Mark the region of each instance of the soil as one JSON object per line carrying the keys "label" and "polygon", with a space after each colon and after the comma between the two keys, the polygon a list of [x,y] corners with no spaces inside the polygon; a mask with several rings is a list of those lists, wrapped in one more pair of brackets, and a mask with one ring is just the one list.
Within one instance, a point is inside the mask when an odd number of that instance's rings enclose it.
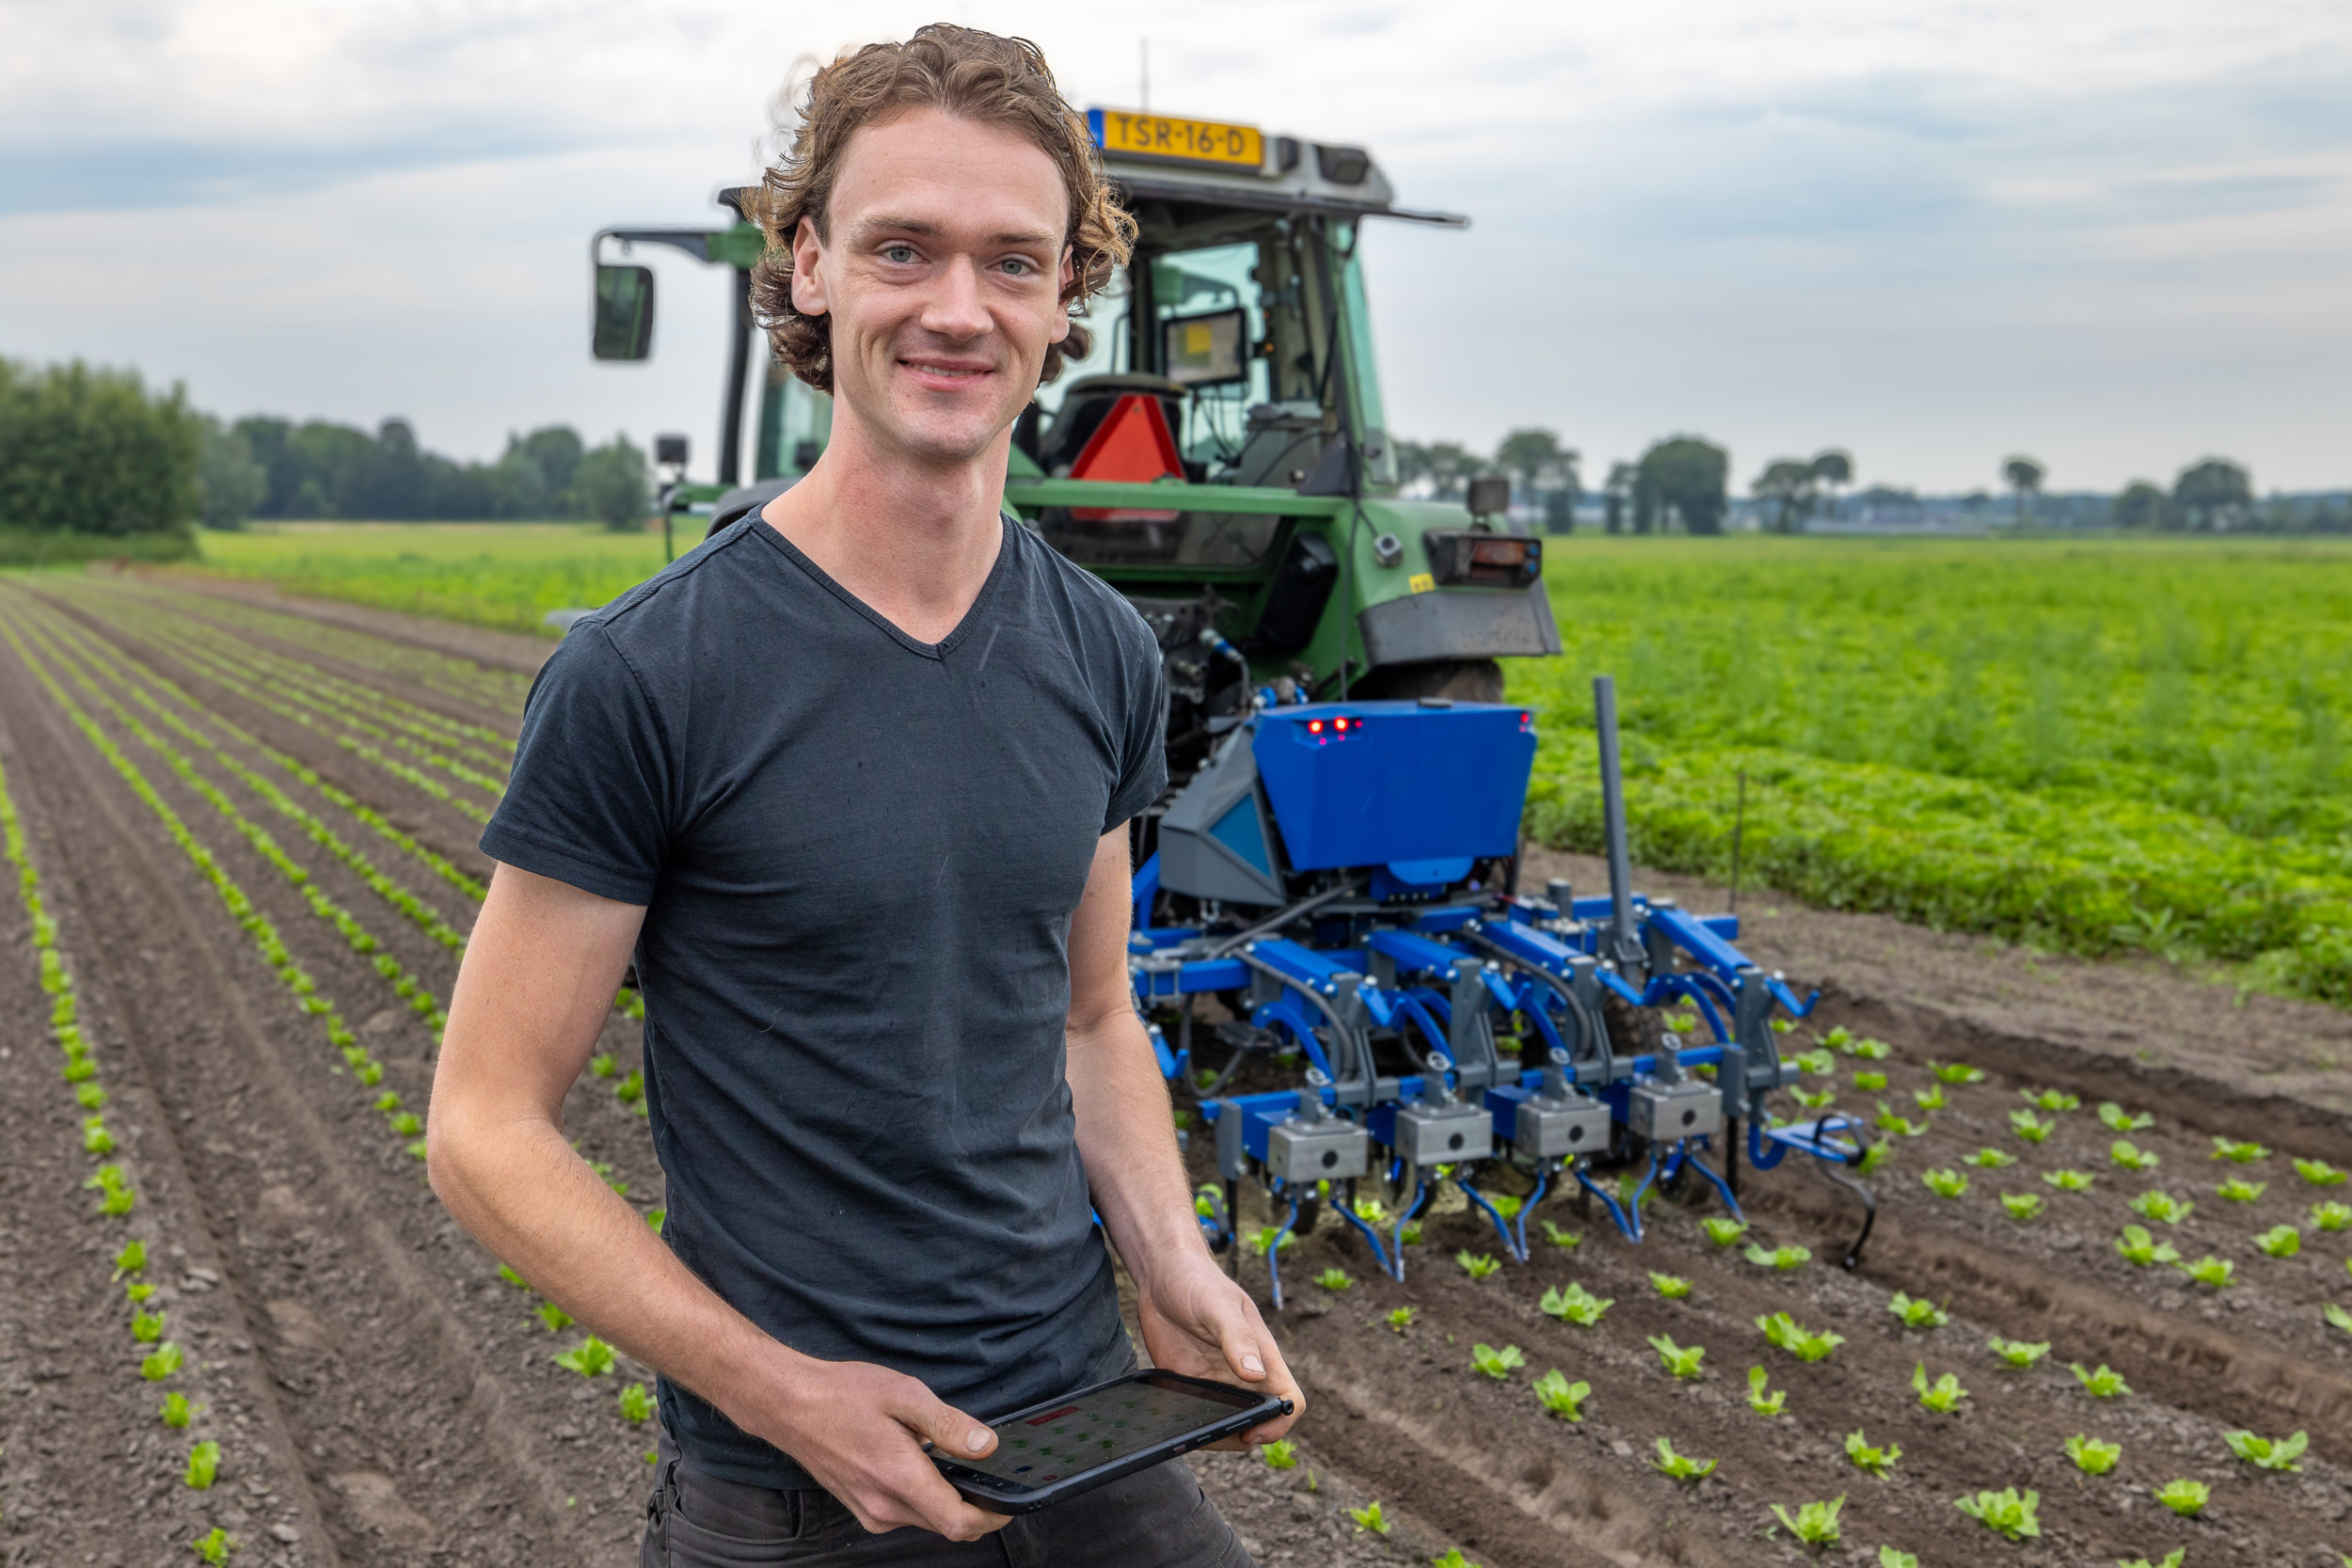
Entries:
{"label": "soil", "polygon": [[[1928,1130],[1892,1139],[1876,1230],[1857,1272],[1833,1266],[1856,1211],[1796,1162],[1742,1176],[1751,1236],[1810,1247],[1813,1261],[1782,1275],[1706,1240],[1696,1212],[1655,1203],[1638,1248],[1565,1199],[1542,1205],[1534,1258],[1475,1279],[1453,1259],[1504,1251],[1458,1198],[1430,1217],[1401,1284],[1381,1275],[1332,1215],[1281,1257],[1287,1309],[1266,1308],[1310,1398],[1292,1469],[1224,1453],[1193,1464],[1263,1564],[1427,1562],[1451,1546],[1489,1566],[1806,1561],[1769,1507],[1846,1497],[1836,1561],[1872,1563],[1883,1542],[1933,1563],[2105,1564],[2187,1546],[2189,1564],[2335,1564],[2352,1546],[2352,1337],[2323,1321],[2323,1304],[2352,1301],[2346,1232],[2318,1231],[2293,1155],[2352,1165],[2345,1017],[2146,964],[2080,964],[1746,891],[1747,950],[1824,993],[1806,1033],[1840,1024],[1892,1043],[1886,1062],[1836,1062],[1838,1109],[1894,1107]],[[186,1564],[190,1542],[218,1525],[252,1564],[633,1562],[652,1433],[618,1410],[639,1366],[585,1378],[553,1363],[581,1331],[552,1331],[437,1203],[377,1098],[423,1112],[433,1040],[414,1011],[206,798],[69,675],[62,682],[253,902],[382,1065],[383,1083],[364,1086],[284,990],[171,837],[12,651],[0,647],[0,750],[109,1094],[106,1117],[139,1203],[122,1219],[99,1215],[73,1093],[58,1077],[21,906],[0,909],[0,1003],[18,1022],[0,1042],[0,1553],[11,1564]],[[337,714],[401,715],[353,689],[510,734],[544,643],[235,590],[98,579],[0,590],[0,617],[53,672],[70,665],[140,716],[439,998],[456,960],[204,752],[130,702],[109,668],[169,707],[161,681],[372,807],[469,875],[488,870],[472,845],[491,792],[355,732]],[[604,1037],[612,1077],[584,1076],[566,1103],[567,1129],[641,1211],[660,1207],[660,1177],[640,1117],[614,1092],[638,1062],[637,1026],[616,1011]],[[463,930],[472,900],[227,730],[202,731]],[[112,1256],[135,1235],[184,1370],[146,1383]],[[2111,1243],[2125,1222],[2236,1266],[2225,1291],[2124,1261]],[[1953,1510],[1953,1497],[2010,1485],[2041,1493],[2040,1537],[2010,1545]],[[2265,1474],[2231,1457],[2224,1432],[2310,1433],[2300,1473]],[[2130,1138],[2162,1162],[2141,1177],[2116,1167],[2092,1108],[2106,1099],[2157,1118]],[[1753,1319],[1776,1310],[1846,1340],[1812,1366],[1767,1347]],[[2022,1088],[2080,1095],[2040,1147],[2010,1130]],[[1552,1366],[1592,1387],[1581,1423],[1546,1415],[1529,1384]],[[1590,1330],[1545,1316],[1542,1295],[1575,1280],[1615,1303]],[[203,651],[242,642],[278,673],[265,706]],[[2082,1478],[2061,1449],[2078,1432],[2123,1444],[2114,1475]],[[1929,1062],[1969,1061],[1989,1075],[1922,1113]],[[1968,1388],[1955,1416],[1921,1409],[1909,1385],[1916,1364]],[[2178,1227],[2139,1220],[2123,1200],[2153,1185],[2197,1205]],[[1904,1451],[1884,1481],[1856,1471],[1842,1446],[1853,1430]],[[2214,1488],[2201,1518],[2178,1519],[2151,1494],[2185,1476]],[[1692,1485],[1647,1464],[1658,1437],[1720,1467]],[[1913,1331],[1886,1309],[1896,1289],[1940,1303],[1950,1323]],[[1697,1381],[1670,1378],[1646,1338],[1708,1347]],[[2009,1370],[1985,1347],[1991,1335],[2053,1344],[2032,1370]],[[180,1475],[196,1439],[222,1444],[220,1480],[197,1492]],[[1473,1344],[1521,1346],[1526,1365],[1497,1381],[1471,1369]],[[1788,1398],[1776,1418],[1750,1411],[1746,1370],[1760,1364]],[[2256,1139],[2278,1152],[2243,1168],[2212,1160],[2214,1135]],[[2134,1393],[2094,1402],[2067,1365],[2120,1370]],[[1534,856],[1527,874],[1600,885],[1594,862]],[[2281,1223],[2301,1227],[2300,1257],[2266,1258],[2250,1238]],[[1646,889],[1713,910],[1723,891],[1645,877]],[[1930,1167],[1970,1176],[1962,1198],[1937,1198],[1919,1180]],[[186,1432],[155,1418],[167,1388],[199,1407]],[[2214,1194],[2224,1176],[2268,1183],[2248,1205]],[[2043,1196],[2037,1218],[2010,1220],[1999,1192]],[[1981,1145],[2017,1156],[2004,1170],[1959,1164]],[[2095,1174],[2079,1195],[2040,1180],[2061,1167]],[[1651,1270],[1691,1280],[1686,1300],[1657,1295]],[[1389,1534],[1361,1530],[1349,1513],[1378,1501]],[[1264,1260],[1241,1258],[1239,1277],[1266,1298]],[[1541,1218],[1581,1237],[1572,1249],[1544,1243]],[[1887,1072],[1883,1094],[1855,1088],[1856,1070]]]}

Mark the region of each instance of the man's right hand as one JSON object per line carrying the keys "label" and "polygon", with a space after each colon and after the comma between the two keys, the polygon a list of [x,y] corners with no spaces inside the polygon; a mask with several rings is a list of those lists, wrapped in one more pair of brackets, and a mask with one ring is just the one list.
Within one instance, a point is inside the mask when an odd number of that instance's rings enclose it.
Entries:
{"label": "man's right hand", "polygon": [[1009,1519],[970,1505],[950,1486],[919,1446],[927,1440],[945,1457],[982,1459],[995,1448],[996,1436],[986,1425],[945,1403],[917,1379],[869,1363],[820,1361],[777,1346],[780,1363],[761,1392],[727,1413],[739,1425],[775,1445],[801,1465],[821,1487],[850,1509],[867,1531],[878,1533],[911,1525],[957,1541],[974,1540],[1006,1526]]}

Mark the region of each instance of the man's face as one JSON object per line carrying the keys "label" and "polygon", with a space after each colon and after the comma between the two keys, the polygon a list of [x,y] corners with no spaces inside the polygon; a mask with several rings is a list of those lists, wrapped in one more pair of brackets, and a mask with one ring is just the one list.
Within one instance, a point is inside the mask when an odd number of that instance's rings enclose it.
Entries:
{"label": "man's face", "polygon": [[1034,394],[1045,349],[1070,331],[1060,296],[1072,272],[1064,237],[1068,198],[1057,168],[1042,150],[1012,133],[922,109],[852,134],[834,181],[823,242],[804,220],[795,244],[794,305],[807,315],[828,314],[837,412],[847,412],[879,447],[930,465],[970,462],[1009,426]]}

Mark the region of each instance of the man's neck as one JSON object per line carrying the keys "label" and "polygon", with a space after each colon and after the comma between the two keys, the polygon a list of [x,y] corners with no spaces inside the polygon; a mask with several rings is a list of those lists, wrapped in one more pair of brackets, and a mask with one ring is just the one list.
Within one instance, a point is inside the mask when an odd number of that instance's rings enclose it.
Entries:
{"label": "man's neck", "polygon": [[824,456],[802,481],[764,507],[762,517],[850,593],[918,642],[941,642],[961,624],[988,579],[1003,542],[1000,512],[1010,435],[1009,426],[975,460],[950,463],[923,462],[880,447],[840,405]]}

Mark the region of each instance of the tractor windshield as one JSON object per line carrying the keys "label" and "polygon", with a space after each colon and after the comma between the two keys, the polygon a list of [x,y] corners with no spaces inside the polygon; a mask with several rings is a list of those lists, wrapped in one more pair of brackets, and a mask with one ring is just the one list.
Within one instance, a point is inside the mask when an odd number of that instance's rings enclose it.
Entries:
{"label": "tractor windshield", "polygon": [[[1368,355],[1347,353],[1340,340],[1359,336],[1353,225],[1257,212],[1185,213],[1181,226],[1145,206],[1136,255],[1082,318],[1093,335],[1089,353],[1039,392],[1036,419],[1023,422],[1023,443],[1049,476],[1081,478],[1087,445],[1121,397],[1142,394],[1157,399],[1187,480],[1196,483],[1295,487],[1311,474],[1357,398],[1358,420],[1378,420],[1377,388],[1357,388],[1370,368]],[[1266,515],[1054,508],[1037,520],[1048,539],[1074,559],[1095,564],[1247,565],[1263,557],[1280,531],[1280,519]]]}

